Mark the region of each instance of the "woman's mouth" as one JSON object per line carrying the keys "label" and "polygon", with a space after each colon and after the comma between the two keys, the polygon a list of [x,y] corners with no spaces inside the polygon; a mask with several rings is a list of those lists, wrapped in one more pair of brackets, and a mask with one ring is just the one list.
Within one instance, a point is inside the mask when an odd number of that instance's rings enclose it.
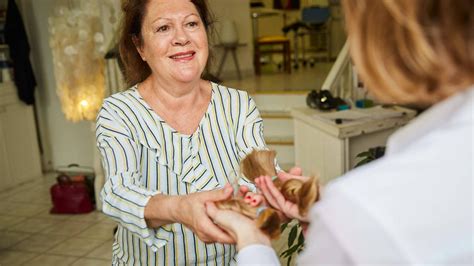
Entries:
{"label": "woman's mouth", "polygon": [[181,61],[188,61],[194,58],[195,52],[193,51],[188,51],[190,52],[186,52],[178,53],[174,54],[169,57],[170,58],[174,60]]}

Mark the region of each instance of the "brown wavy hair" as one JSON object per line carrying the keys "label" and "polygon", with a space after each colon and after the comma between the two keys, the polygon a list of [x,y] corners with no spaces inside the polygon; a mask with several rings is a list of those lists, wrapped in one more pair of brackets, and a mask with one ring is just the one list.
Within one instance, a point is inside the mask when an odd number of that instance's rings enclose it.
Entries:
{"label": "brown wavy hair", "polygon": [[472,13],[472,0],[344,0],[343,4],[350,47],[352,58],[364,82],[372,93],[380,100],[397,103],[431,105],[449,96],[474,84],[474,21]]}
{"label": "brown wavy hair", "polygon": [[[296,204],[297,204],[300,214],[305,215],[310,207],[317,201],[319,200],[319,186],[317,178],[311,177],[308,181],[304,182],[298,179],[291,179],[284,182],[277,178],[273,181],[275,186],[277,187],[286,199]],[[241,161],[241,171],[244,176],[251,181],[254,182],[255,178],[265,175],[268,176],[276,177],[277,174],[275,166],[275,162],[276,152],[272,150],[254,150]]]}
{"label": "brown wavy hair", "polygon": [[245,202],[239,198],[232,199],[223,201],[219,201],[215,203],[217,208],[225,210],[229,210],[237,212],[242,214],[255,221],[257,227],[265,234],[272,239],[278,238],[280,234],[280,226],[282,222],[276,210],[272,208],[268,207],[263,207],[260,212],[258,207],[254,207]]}
{"label": "brown wavy hair", "polygon": [[[224,201],[216,202],[216,206],[221,209],[233,210],[255,220],[258,228],[272,239],[278,238],[280,232],[280,226],[282,222],[276,210],[269,207],[263,209],[263,211],[259,212],[259,207],[250,206],[241,199],[239,198]],[[283,182],[278,179],[274,179],[274,183],[286,199],[298,205],[300,214],[305,215],[309,209],[320,197],[319,185],[316,178],[312,178],[305,182],[295,179],[291,179]],[[242,174],[253,183],[258,176],[276,176],[275,163],[276,152],[272,150],[254,150],[244,158],[240,164]]]}
{"label": "brown wavy hair", "polygon": [[[147,6],[150,0],[122,0],[122,7],[123,15],[119,43],[119,49],[120,55],[124,68],[125,80],[128,85],[131,86],[143,81],[151,74],[151,70],[147,63],[143,61],[137,50],[136,45],[139,46],[143,45],[143,39],[141,31],[144,17],[145,18]],[[214,18],[209,8],[206,0],[190,0],[195,6],[202,20],[209,38],[210,34],[214,32],[213,26]],[[213,56],[209,53],[209,59]],[[209,69],[208,65],[205,69]]]}

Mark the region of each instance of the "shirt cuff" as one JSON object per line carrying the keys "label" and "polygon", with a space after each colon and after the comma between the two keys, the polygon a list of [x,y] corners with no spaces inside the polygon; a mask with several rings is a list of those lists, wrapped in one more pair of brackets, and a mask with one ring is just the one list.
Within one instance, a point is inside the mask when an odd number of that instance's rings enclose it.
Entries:
{"label": "shirt cuff", "polygon": [[280,262],[274,250],[269,246],[258,244],[254,244],[245,247],[238,252],[237,257],[237,265],[280,265]]}

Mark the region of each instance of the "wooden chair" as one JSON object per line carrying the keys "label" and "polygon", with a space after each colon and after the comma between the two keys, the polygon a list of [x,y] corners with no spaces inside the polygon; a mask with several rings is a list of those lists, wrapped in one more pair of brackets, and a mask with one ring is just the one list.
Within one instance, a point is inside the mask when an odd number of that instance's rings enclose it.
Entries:
{"label": "wooden chair", "polygon": [[[288,37],[282,36],[268,36],[259,38],[255,41],[254,50],[254,59],[255,75],[261,75],[261,68],[260,59],[262,55],[267,54],[281,54],[283,57],[283,70],[288,73],[291,73],[291,58],[290,41]],[[269,49],[261,49],[264,47],[268,47],[269,45]]]}

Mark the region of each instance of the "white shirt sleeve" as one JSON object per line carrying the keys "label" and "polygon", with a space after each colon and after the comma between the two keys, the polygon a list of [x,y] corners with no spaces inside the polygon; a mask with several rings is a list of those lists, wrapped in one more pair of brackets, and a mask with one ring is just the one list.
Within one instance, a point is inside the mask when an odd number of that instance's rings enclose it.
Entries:
{"label": "white shirt sleeve", "polygon": [[327,226],[320,220],[313,220],[306,235],[304,251],[299,256],[297,265],[352,265],[351,261],[342,247],[338,242]]}
{"label": "white shirt sleeve", "polygon": [[241,249],[237,255],[237,265],[280,265],[278,257],[273,249],[269,246],[257,244],[253,244],[255,245],[250,245]]}
{"label": "white shirt sleeve", "polygon": [[148,228],[147,224],[144,217],[144,209],[151,197],[159,193],[156,191],[151,191],[145,188],[137,181],[140,177],[139,166],[139,150],[138,146],[128,134],[126,127],[108,110],[105,103],[98,116],[96,133],[97,145],[101,153],[103,166],[106,174],[106,181],[101,191],[101,199],[103,203],[103,212],[139,237],[155,251],[166,244],[172,234],[161,227],[156,229]]}

